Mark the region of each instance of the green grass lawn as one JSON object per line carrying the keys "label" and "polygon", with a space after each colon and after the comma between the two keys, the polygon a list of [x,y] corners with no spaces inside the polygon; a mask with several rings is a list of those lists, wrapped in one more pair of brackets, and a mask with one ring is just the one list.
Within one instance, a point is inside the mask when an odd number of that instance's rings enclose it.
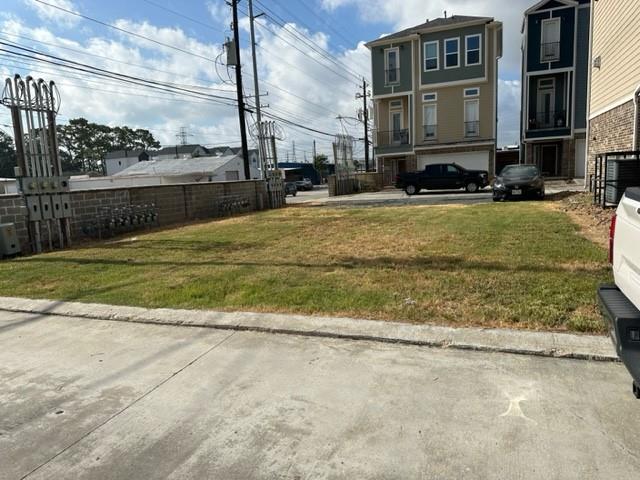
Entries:
{"label": "green grass lawn", "polygon": [[458,206],[411,206],[379,208],[288,208],[150,233],[70,250],[0,262],[0,291],[2,295],[144,306],[263,311],[346,316],[423,323],[496,326],[601,332],[604,328],[594,303],[596,284],[610,279],[605,250],[582,237],[567,216],[543,203],[523,203]]}

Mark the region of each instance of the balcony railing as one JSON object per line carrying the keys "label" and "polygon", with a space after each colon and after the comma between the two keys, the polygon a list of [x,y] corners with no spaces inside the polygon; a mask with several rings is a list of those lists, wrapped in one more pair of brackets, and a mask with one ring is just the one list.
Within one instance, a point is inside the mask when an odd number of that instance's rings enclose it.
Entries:
{"label": "balcony railing", "polygon": [[529,118],[529,123],[528,130],[534,130],[545,129],[564,128],[567,126],[566,117],[566,111],[563,110],[559,111],[548,111],[538,112]]}
{"label": "balcony railing", "polygon": [[424,125],[423,128],[423,138],[426,140],[435,139],[436,137],[437,126],[438,125],[435,124],[431,125]]}
{"label": "balcony railing", "polygon": [[400,71],[399,67],[394,69],[389,69],[385,70],[385,84],[387,85],[391,85],[398,84],[400,81]]}
{"label": "balcony railing", "polygon": [[384,131],[376,131],[376,145],[379,147],[400,146],[409,144],[409,133],[408,129],[400,129],[402,130]]}
{"label": "balcony railing", "polygon": [[478,137],[480,134],[480,122],[478,121],[467,121],[469,122],[465,122],[465,137]]}
{"label": "balcony railing", "polygon": [[540,49],[541,47],[540,54],[541,62],[549,62],[558,61],[560,58],[560,42],[552,42],[548,43],[542,43]]}

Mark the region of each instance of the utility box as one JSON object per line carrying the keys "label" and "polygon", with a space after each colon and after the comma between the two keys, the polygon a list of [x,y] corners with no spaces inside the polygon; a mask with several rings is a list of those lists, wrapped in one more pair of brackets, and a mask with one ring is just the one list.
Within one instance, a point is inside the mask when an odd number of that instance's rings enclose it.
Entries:
{"label": "utility box", "polygon": [[0,257],[16,255],[21,252],[20,244],[18,238],[15,226],[12,222],[5,224],[0,224]]}

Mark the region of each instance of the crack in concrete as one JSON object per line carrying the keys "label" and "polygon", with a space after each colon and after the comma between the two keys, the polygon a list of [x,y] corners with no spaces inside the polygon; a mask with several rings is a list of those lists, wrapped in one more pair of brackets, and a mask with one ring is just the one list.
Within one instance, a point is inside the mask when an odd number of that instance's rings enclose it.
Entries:
{"label": "crack in concrete", "polygon": [[24,480],[48,464],[107,424],[157,390],[185,370],[194,364],[235,335],[235,331],[224,338],[200,354],[183,366],[155,385],[117,412],[85,433],[51,457],[20,478],[20,480]]}

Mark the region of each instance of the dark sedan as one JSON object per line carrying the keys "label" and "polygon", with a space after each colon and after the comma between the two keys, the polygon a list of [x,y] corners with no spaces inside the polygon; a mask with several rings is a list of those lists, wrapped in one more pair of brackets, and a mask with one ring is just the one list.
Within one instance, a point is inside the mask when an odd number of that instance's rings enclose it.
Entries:
{"label": "dark sedan", "polygon": [[499,201],[508,199],[521,198],[525,197],[532,198],[543,199],[545,195],[545,187],[544,180],[537,166],[530,164],[523,164],[519,165],[511,165],[505,166],[501,172],[496,178],[493,184],[493,201]]}

